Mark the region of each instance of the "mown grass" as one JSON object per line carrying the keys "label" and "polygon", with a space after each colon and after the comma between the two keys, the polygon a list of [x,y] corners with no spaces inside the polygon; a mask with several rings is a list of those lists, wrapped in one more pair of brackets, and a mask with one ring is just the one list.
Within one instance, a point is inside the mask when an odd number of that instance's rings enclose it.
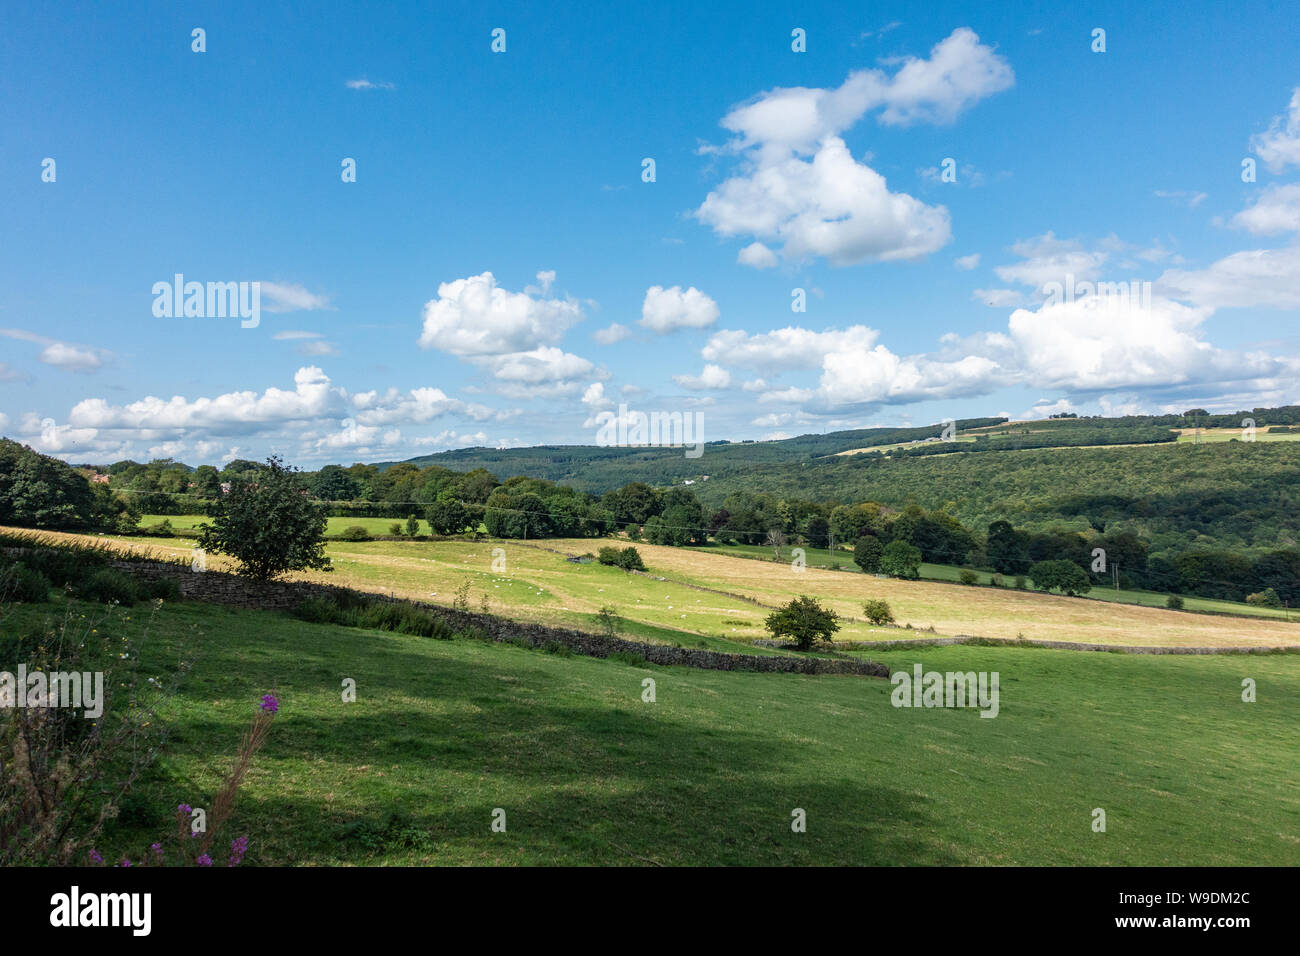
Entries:
{"label": "mown grass", "polygon": [[[146,667],[163,667],[180,655],[196,663],[174,703],[168,751],[100,847],[107,860],[138,853],[171,825],[170,811],[181,801],[203,807],[218,786],[259,696],[275,685],[282,703],[271,737],[249,774],[230,831],[250,836],[248,863],[310,865],[501,864],[762,864],[1293,865],[1300,861],[1300,739],[1293,730],[1300,703],[1300,662],[1294,657],[1157,657],[984,647],[930,648],[871,653],[898,669],[999,671],[1000,715],[990,721],[974,710],[894,709],[888,683],[880,679],[702,671],[552,654],[462,638],[447,640],[302,622],[287,615],[167,602],[154,617]],[[23,628],[64,612],[60,596],[53,605],[11,608],[6,624]],[[148,615],[121,613],[111,628],[140,628]],[[1241,702],[1242,677],[1258,681],[1258,703]],[[807,833],[790,831],[795,807],[807,811]],[[1092,832],[1092,810],[1107,810],[1107,833]],[[342,702],[342,679],[356,680],[357,702]],[[506,833],[489,829],[495,807],[506,810]],[[656,681],[656,703],[641,700],[645,677]]]}
{"label": "mown grass", "polygon": [[[339,535],[347,528],[357,526],[364,528],[371,535],[389,535],[393,524],[401,525],[401,534],[406,534],[406,519],[363,517],[338,517],[332,516],[327,518],[326,535]],[[140,520],[141,526],[148,527],[167,520],[175,531],[191,531],[212,519],[202,515],[143,515]],[[426,535],[431,534],[431,529],[427,521],[421,517],[419,534]]]}
{"label": "mown grass", "polygon": [[[1290,620],[1300,618],[1289,610],[1261,607],[1233,601],[1184,595],[1184,610],[1191,611]],[[1096,584],[1087,594],[1085,599],[1160,608],[1165,608],[1168,593],[1126,588],[1117,589],[1105,584]],[[789,563],[794,546],[781,546],[779,560],[771,546],[739,544],[726,545],[709,545],[706,549],[730,556]],[[804,559],[809,567],[825,569],[839,569],[852,573],[860,570],[852,563],[852,551],[804,548]],[[958,566],[923,562],[919,569],[921,580],[958,583],[964,569]],[[993,586],[993,572],[975,571],[978,586]],[[1014,588],[1015,574],[1003,574],[1003,587]],[[1033,582],[1026,582],[1030,590]]]}

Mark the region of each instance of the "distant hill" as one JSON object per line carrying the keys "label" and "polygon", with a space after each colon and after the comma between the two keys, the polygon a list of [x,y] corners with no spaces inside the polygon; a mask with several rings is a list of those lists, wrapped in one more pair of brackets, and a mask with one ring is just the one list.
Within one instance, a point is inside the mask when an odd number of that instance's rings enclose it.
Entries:
{"label": "distant hill", "polygon": [[[916,442],[941,436],[942,424],[905,428],[873,428],[804,435],[775,441],[707,442],[700,458],[686,458],[682,448],[649,447],[549,446],[503,449],[481,447],[453,450],[406,460],[419,467],[434,465],[460,472],[482,467],[502,478],[521,474],[563,483],[598,494],[634,481],[666,485],[739,473],[757,464],[798,464],[868,446]],[[957,420],[957,431],[993,427],[1006,423],[1005,417]],[[376,463],[382,470],[397,462]]]}

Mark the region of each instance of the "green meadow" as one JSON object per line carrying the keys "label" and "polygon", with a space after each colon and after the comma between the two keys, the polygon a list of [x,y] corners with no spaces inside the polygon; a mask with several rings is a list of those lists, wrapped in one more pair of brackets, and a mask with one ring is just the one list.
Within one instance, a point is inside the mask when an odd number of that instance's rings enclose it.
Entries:
{"label": "green meadow", "polygon": [[[135,856],[173,825],[170,811],[181,801],[203,807],[219,785],[260,696],[274,686],[282,701],[269,741],[256,758],[236,808],[230,833],[250,837],[249,864],[339,865],[694,864],[1294,865],[1300,861],[1300,656],[1151,656],[972,646],[872,652],[893,668],[1000,672],[1000,714],[987,720],[974,709],[907,709],[890,706],[891,685],[882,679],[702,671],[569,656],[461,637],[439,640],[302,622],[285,614],[176,602],[114,611],[98,631],[109,642],[150,629],[141,665],[160,674],[180,656],[194,663],[167,715],[169,746],[99,846],[106,859]],[[45,626],[65,613],[105,613],[58,595],[53,605],[14,605],[5,622],[12,628]],[[1243,703],[1240,687],[1247,676],[1258,682],[1258,702]],[[342,702],[343,679],[356,680],[356,702]],[[807,832],[790,829],[795,809],[806,811]],[[1106,833],[1091,828],[1095,808],[1107,812]],[[506,833],[489,827],[498,807],[506,812]],[[642,701],[644,679],[655,680],[655,703]]]}
{"label": "green meadow", "polygon": [[[390,535],[392,524],[401,525],[401,533],[405,534],[406,519],[359,517],[328,517],[327,522],[326,535],[340,535],[346,528],[357,526],[364,528],[371,535]],[[202,515],[155,515],[150,514],[142,516],[140,523],[145,527],[168,521],[174,530],[179,531],[194,530],[210,519]],[[426,535],[431,534],[431,529],[427,521],[421,517],[419,534]]]}

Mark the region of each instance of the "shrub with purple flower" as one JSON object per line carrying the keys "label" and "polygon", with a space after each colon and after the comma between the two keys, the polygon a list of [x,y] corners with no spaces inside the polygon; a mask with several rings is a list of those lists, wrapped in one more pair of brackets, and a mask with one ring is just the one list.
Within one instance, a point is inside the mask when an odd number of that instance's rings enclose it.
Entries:
{"label": "shrub with purple flower", "polygon": [[[216,836],[231,817],[236,796],[254,756],[264,743],[279,707],[279,699],[273,693],[262,696],[258,713],[243,738],[233,766],[222,788],[214,798],[209,815],[210,827],[201,832],[194,832],[190,821],[195,809],[187,803],[178,803],[176,811],[176,865],[186,865],[191,858],[197,866],[210,867],[214,863],[209,851]],[[248,836],[241,836],[232,840],[227,866],[234,867],[243,862],[248,850]],[[150,844],[151,854],[144,854],[140,865],[168,865],[170,861],[161,842]],[[103,865],[102,856],[92,848],[89,852],[91,865]],[[132,866],[132,862],[124,856],[118,866]],[[197,847],[189,841],[199,839]],[[199,855],[192,856],[196,848]]]}

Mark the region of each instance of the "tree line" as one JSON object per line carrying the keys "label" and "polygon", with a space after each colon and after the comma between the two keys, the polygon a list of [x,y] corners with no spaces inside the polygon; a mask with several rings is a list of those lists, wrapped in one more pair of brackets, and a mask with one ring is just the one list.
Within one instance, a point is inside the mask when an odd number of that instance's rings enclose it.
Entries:
{"label": "tree line", "polygon": [[[895,548],[887,565],[906,568],[923,561],[1021,576],[1043,562],[1067,562],[1081,569],[1092,583],[1236,600],[1270,592],[1287,605],[1300,600],[1300,550],[1289,543],[1270,548],[1221,547],[1206,535],[1173,544],[1142,533],[1146,513],[1197,520],[1191,501],[1202,505],[1201,522],[1227,521],[1254,505],[1276,506],[1289,489],[1276,483],[1214,489],[1187,487],[1182,498],[1133,500],[1121,492],[1091,493],[1086,475],[1067,476],[1062,456],[1044,456],[1035,479],[1074,489],[1048,504],[1040,494],[1027,512],[1024,501],[1007,502],[1009,514],[980,525],[960,517],[960,498],[929,507],[913,501],[898,507],[874,499],[845,503],[750,490],[733,491],[712,508],[688,485],[659,488],[637,480],[599,495],[539,478],[518,476],[502,481],[483,468],[461,473],[438,466],[329,465],[317,471],[275,475],[318,504],[323,514],[350,514],[400,518],[424,517],[437,535],[452,535],[481,530],[499,538],[599,537],[622,531],[632,538],[662,545],[747,544],[779,548],[793,543],[813,548],[852,547],[864,557],[898,541],[917,552]],[[177,499],[193,512],[210,514],[233,492],[270,478],[267,464],[236,459],[220,470],[210,465],[192,469],[168,459],[77,469],[12,441],[0,440],[0,524],[61,530],[134,532],[146,504],[152,513],[172,514]],[[1210,477],[1219,474],[1221,457],[1190,451],[1189,461]],[[1248,452],[1280,469],[1290,467],[1292,459],[1265,445]],[[1033,516],[1032,525],[1014,518],[1016,512]],[[940,458],[928,465],[941,471],[949,460]],[[109,474],[108,484],[92,479]]]}

